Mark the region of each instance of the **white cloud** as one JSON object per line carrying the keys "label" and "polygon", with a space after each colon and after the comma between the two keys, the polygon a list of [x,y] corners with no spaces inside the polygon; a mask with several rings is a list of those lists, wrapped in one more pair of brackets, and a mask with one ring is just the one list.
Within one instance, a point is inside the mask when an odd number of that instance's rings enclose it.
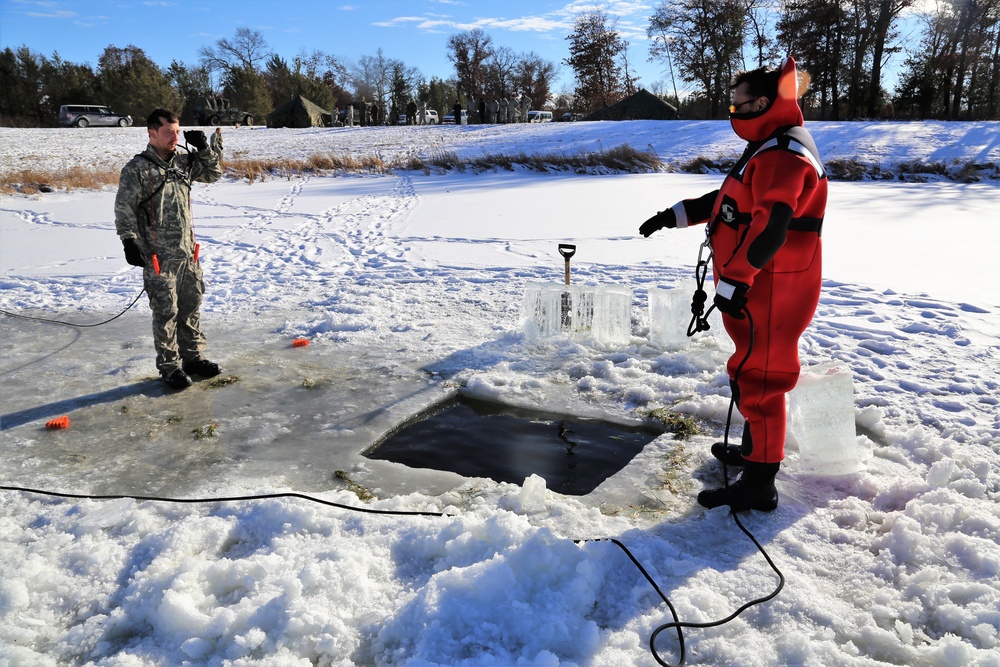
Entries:
{"label": "white cloud", "polygon": [[34,18],[43,18],[70,19],[78,17],[78,13],[70,10],[54,10],[56,11],[44,12],[25,12],[25,15]]}

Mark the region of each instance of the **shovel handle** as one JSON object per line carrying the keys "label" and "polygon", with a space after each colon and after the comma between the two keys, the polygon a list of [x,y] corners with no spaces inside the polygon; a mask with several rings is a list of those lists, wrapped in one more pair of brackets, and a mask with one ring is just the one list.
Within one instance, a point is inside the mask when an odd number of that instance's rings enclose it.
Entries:
{"label": "shovel handle", "polygon": [[575,254],[576,246],[571,244],[558,244],[558,252],[563,256],[564,260],[565,276],[565,284],[570,285],[570,258]]}

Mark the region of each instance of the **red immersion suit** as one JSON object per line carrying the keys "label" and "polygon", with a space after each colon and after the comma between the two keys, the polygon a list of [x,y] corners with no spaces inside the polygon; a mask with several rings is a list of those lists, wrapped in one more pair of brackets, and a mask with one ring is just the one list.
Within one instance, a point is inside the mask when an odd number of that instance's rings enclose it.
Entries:
{"label": "red immersion suit", "polygon": [[[795,385],[799,375],[798,340],[811,320],[818,304],[821,286],[821,230],[827,197],[827,179],[813,140],[803,126],[803,117],[797,102],[796,63],[788,57],[780,74],[777,100],[762,112],[731,115],[733,130],[750,143],[718,191],[674,205],[678,227],[708,222],[715,281],[740,282],[750,286],[746,301],[754,327],[751,341],[750,318],[738,319],[723,314],[723,324],[737,346],[727,365],[738,407],[749,427],[753,450],[742,452],[745,459],[765,464],[783,461],[786,425],[785,396]],[[737,371],[749,348],[751,353],[737,376]]]}

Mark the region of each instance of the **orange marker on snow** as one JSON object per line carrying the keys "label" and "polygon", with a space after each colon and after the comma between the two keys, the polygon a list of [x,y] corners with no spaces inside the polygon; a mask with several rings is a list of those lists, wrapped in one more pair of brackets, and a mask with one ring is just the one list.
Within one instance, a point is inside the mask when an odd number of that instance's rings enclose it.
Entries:
{"label": "orange marker on snow", "polygon": [[51,420],[46,423],[46,428],[53,430],[66,429],[69,427],[70,423],[68,416],[63,416],[58,418]]}
{"label": "orange marker on snow", "polygon": [[292,345],[294,347],[304,347],[309,345],[309,340],[305,338],[297,338],[293,340]]}

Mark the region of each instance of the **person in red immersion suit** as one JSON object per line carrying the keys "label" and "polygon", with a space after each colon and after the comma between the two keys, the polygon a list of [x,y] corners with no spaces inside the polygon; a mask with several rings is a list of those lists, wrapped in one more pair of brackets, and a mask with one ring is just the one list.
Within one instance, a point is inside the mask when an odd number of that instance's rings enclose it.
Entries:
{"label": "person in red immersion suit", "polygon": [[684,200],[650,218],[639,229],[645,237],[662,228],[679,228],[706,222],[716,291],[714,304],[722,313],[723,324],[737,347],[727,366],[736,405],[746,421],[741,445],[713,444],[711,453],[726,464],[744,467],[740,478],[728,487],[700,492],[698,502],[707,508],[729,505],[733,511],[773,511],[779,503],[774,480],[784,456],[786,423],[785,396],[795,385],[799,375],[798,340],[811,321],[819,301],[821,285],[821,228],[827,200],[827,177],[814,142],[803,126],[803,116],[798,103],[799,79],[794,60],[788,57],[779,70],[764,68],[737,74],[731,86],[730,122],[735,132],[749,144],[719,189],[696,199]]}

